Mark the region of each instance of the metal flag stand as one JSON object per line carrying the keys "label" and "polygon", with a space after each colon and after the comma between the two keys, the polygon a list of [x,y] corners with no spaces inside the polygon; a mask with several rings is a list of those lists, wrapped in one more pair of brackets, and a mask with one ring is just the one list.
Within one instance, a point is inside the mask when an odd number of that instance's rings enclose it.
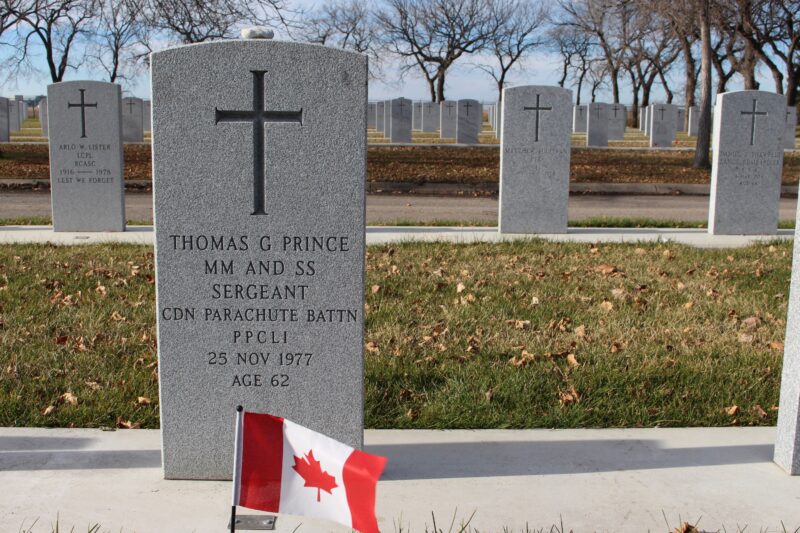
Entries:
{"label": "metal flag stand", "polygon": [[242,455],[243,444],[242,440],[243,434],[243,407],[240,405],[236,407],[236,416],[234,450],[233,480],[231,514],[229,526],[231,533],[235,533],[236,529],[245,530],[274,530],[277,516],[272,515],[249,515],[241,516],[237,518],[236,513],[237,506],[240,498]]}

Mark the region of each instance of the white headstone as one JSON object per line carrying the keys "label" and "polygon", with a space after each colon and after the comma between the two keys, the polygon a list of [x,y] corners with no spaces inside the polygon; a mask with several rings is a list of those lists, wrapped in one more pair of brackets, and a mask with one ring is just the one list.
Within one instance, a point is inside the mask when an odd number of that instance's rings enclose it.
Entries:
{"label": "white headstone", "polygon": [[439,127],[440,118],[439,111],[439,104],[434,102],[424,102],[422,105],[422,132],[436,132]]}
{"label": "white headstone", "polygon": [[456,139],[457,134],[458,116],[458,101],[447,100],[440,103],[440,138],[445,139]]}
{"label": "white headstone", "polygon": [[779,203],[783,162],[783,139],[785,127],[785,96],[759,91],[738,91],[718,94],[712,145],[713,159],[709,213],[709,233],[727,235],[756,235],[773,234],[777,231]]}
{"label": "white headstone", "polygon": [[422,102],[414,102],[412,108],[412,129],[416,131],[420,131],[422,127]]}
{"label": "white headstone", "polygon": [[656,104],[651,107],[649,119],[650,125],[650,131],[649,133],[650,139],[649,147],[671,147],[675,138],[677,130],[677,106],[670,104]]}
{"label": "white headstone", "polygon": [[39,105],[38,103],[40,121],[42,133],[43,137],[48,137],[48,128],[47,103],[47,99],[48,98],[44,97],[39,100]]}
{"label": "white headstone", "polygon": [[788,149],[794,149],[796,141],[797,113],[797,107],[787,107],[786,117],[786,128],[784,136],[784,147]]}
{"label": "white headstone", "polygon": [[10,130],[10,132],[16,132],[20,131],[20,115],[19,106],[16,100],[8,100],[8,106]]}
{"label": "white headstone", "polygon": [[129,143],[143,142],[144,138],[143,107],[143,103],[142,99],[134,97],[127,97],[122,99],[122,115],[123,141]]}
{"label": "white headstone", "polygon": [[696,106],[689,107],[688,128],[687,132],[689,136],[698,136],[699,116],[699,108]]}
{"label": "white headstone", "polygon": [[586,112],[586,105],[575,105],[573,108],[573,120],[572,131],[576,133],[582,132],[586,132],[587,121]]}
{"label": "white headstone", "polygon": [[572,104],[572,92],[565,88],[545,86],[520,86],[503,90],[502,121],[503,132],[501,141],[499,231],[503,233],[566,233],[570,166],[570,111]]}
{"label": "white headstone", "polygon": [[593,102],[586,107],[587,125],[586,146],[601,147],[607,147],[609,136],[609,104]]}
{"label": "white headstone", "polygon": [[627,110],[625,106],[620,104],[610,104],[608,111],[608,140],[623,140],[624,138],[627,125]]}
{"label": "white headstone", "polygon": [[385,122],[385,114],[384,110],[386,105],[384,101],[376,102],[376,130],[384,135],[386,133]]}
{"label": "white headstone", "polygon": [[390,132],[389,137],[391,143],[411,143],[412,137],[411,138],[412,104],[411,100],[404,98],[397,98],[389,102],[391,118],[390,123]]}
{"label": "white headstone", "polygon": [[151,132],[152,128],[151,118],[152,110],[151,100],[143,100],[143,128],[144,132]]}
{"label": "white headstone", "polygon": [[456,142],[460,144],[478,144],[479,140],[479,136],[482,120],[482,106],[477,100],[467,99],[460,99],[457,104],[457,123]]}
{"label": "white headstone", "polygon": [[682,106],[677,107],[677,132],[686,132],[685,108]]}
{"label": "white headstone", "polygon": [[375,129],[377,124],[377,115],[376,117],[377,109],[377,104],[374,102],[369,102],[367,110],[367,129]]}
{"label": "white headstone", "polygon": [[8,99],[0,96],[0,142],[8,142],[10,139],[10,131],[9,110]]}

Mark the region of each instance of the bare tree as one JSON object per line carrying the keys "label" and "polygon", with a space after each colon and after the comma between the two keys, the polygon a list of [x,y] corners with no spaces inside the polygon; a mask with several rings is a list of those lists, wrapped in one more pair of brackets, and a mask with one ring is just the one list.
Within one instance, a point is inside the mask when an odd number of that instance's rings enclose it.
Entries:
{"label": "bare tree", "polygon": [[[694,49],[699,36],[699,30],[697,26],[697,2],[693,0],[658,0],[655,4],[659,14],[667,23],[670,30],[676,38],[680,51],[681,60],[684,70],[684,89],[685,121],[688,121],[689,109],[696,105],[696,98],[698,67]],[[653,6],[653,2],[645,1],[642,7],[646,9]]]}
{"label": "bare tree", "polygon": [[557,85],[564,87],[566,81],[569,77],[575,81],[576,89],[576,104],[580,106],[582,86],[592,63],[592,56],[594,45],[589,35],[572,27],[566,26],[554,26],[548,34],[553,48],[560,54],[562,61],[561,76]]}
{"label": "bare tree", "polygon": [[146,26],[143,19],[143,11],[145,0],[100,0],[98,22],[95,29],[94,42],[91,55],[94,61],[105,72],[110,83],[123,79],[129,79],[129,73],[135,72],[142,63],[140,59],[147,53],[140,43],[147,40],[146,33]]}
{"label": "bare tree", "polygon": [[487,48],[492,55],[492,62],[480,64],[476,67],[487,73],[495,82],[498,92],[498,101],[502,101],[502,94],[510,71],[518,64],[523,57],[542,44],[542,37],[539,32],[547,20],[547,11],[543,3],[538,0],[506,0],[494,2],[493,9],[499,27],[495,33],[489,37]]}
{"label": "bare tree", "polygon": [[21,68],[25,63],[29,63],[36,51],[37,45],[41,45],[52,82],[62,81],[68,70],[78,68],[86,58],[82,53],[75,58],[75,49],[80,49],[81,41],[85,36],[97,6],[97,0],[27,0],[12,2],[6,0],[3,5],[12,18],[16,19],[16,40],[13,44],[16,48],[14,59],[14,68]]}
{"label": "bare tree", "polygon": [[385,47],[405,62],[401,72],[419,69],[428,84],[432,101],[443,101],[445,97],[445,84],[448,71],[460,57],[478,52],[486,46],[488,39],[499,29],[499,24],[493,15],[491,0],[387,0],[384,6],[376,14]]}

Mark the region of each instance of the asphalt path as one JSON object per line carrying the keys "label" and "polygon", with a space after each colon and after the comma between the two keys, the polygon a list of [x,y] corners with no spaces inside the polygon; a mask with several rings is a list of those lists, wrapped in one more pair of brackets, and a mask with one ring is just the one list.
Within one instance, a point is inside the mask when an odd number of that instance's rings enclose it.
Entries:
{"label": "asphalt path", "polygon": [[[493,221],[497,219],[498,200],[494,198],[391,195],[367,195],[367,224],[402,222],[426,222],[441,220],[462,222]],[[707,219],[708,209],[708,196],[604,195],[571,195],[569,201],[569,220],[578,220],[603,216],[608,217],[647,217],[657,219],[691,221],[701,221]],[[50,217],[50,192],[28,191],[0,191],[0,219],[39,216]],[[152,221],[152,194],[147,192],[128,192],[125,197],[127,219],[138,221]],[[795,218],[797,199],[783,197],[780,201],[780,219],[791,220]]]}

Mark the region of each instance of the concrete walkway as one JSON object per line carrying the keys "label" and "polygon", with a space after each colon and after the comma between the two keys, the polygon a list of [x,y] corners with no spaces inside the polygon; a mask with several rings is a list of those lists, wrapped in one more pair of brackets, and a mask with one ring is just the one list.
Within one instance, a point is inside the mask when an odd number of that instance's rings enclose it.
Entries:
{"label": "concrete walkway", "polygon": [[[419,431],[373,430],[365,432],[366,451],[387,456],[390,462],[378,487],[377,511],[381,531],[423,532],[432,526],[431,512],[445,532],[455,512],[457,523],[474,515],[471,525],[481,531],[524,531],[525,526],[546,531],[563,520],[566,531],[583,532],[602,531],[635,532],[672,530],[683,520],[698,523],[702,531],[785,531],[800,527],[800,477],[790,477],[771,462],[775,428],[696,428],[664,429]],[[89,524],[99,523],[103,532],[225,532],[230,506],[230,482],[163,481],[158,430],[121,430],[1,428],[0,433],[0,518],[2,531],[22,531],[38,517],[39,523],[32,531],[49,532],[58,514],[61,531],[85,531]],[[299,517],[279,516],[277,531],[320,532],[345,532],[346,528]],[[240,514],[257,514],[243,509]]]}
{"label": "concrete walkway", "polygon": [[[540,238],[554,242],[606,243],[674,242],[702,248],[736,248],[758,242],[793,238],[794,230],[779,230],[777,235],[765,236],[735,236],[709,235],[706,230],[698,229],[614,228],[571,228],[567,234],[543,234],[537,235],[499,234],[496,228],[466,227],[416,227],[394,226],[371,226],[367,228],[366,241],[368,245],[407,242],[443,242],[456,243],[499,242]],[[128,226],[127,232],[115,233],[76,233],[68,232],[54,233],[51,226],[0,226],[0,244],[49,243],[60,245],[96,244],[112,242],[135,244],[153,244],[153,226]]]}

